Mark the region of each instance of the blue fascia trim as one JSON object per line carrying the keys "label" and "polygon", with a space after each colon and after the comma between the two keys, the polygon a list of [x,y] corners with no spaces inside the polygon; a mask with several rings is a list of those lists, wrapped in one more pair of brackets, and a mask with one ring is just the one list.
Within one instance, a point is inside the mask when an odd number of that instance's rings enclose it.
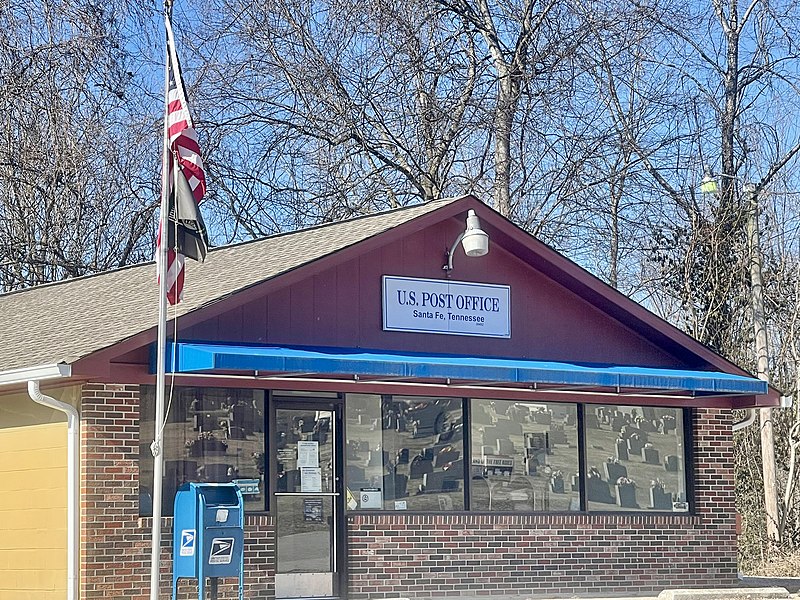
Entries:
{"label": "blue fascia trim", "polygon": [[[584,365],[568,363],[528,360],[419,354],[397,354],[338,348],[314,349],[193,343],[177,343],[175,372],[185,373],[253,371],[281,373],[399,377],[413,379],[444,379],[493,383],[569,385],[608,388],[696,392],[700,393],[762,395],[768,392],[767,383],[754,378],[726,373],[612,365]],[[172,371],[172,348],[168,352],[168,372]]]}

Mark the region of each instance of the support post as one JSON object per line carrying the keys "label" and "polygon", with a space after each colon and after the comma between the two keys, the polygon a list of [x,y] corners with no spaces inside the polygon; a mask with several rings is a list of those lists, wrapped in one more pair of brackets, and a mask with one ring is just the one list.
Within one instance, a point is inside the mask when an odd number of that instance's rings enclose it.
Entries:
{"label": "support post", "polygon": [[[769,364],[769,351],[764,308],[761,253],[758,220],[758,196],[756,187],[752,184],[745,184],[744,188],[748,203],[748,228],[750,263],[751,294],[757,373],[759,379],[770,383]],[[771,406],[759,409],[761,446],[766,522],[766,531],[770,543],[777,543],[779,539],[778,495],[774,443],[774,433]]]}

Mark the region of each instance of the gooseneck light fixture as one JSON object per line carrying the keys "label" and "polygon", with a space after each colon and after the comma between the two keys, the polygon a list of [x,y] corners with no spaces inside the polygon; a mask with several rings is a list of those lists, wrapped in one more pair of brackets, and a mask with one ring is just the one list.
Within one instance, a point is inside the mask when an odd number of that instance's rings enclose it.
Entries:
{"label": "gooseneck light fixture", "polygon": [[442,267],[446,271],[448,278],[453,268],[453,255],[460,241],[462,245],[465,253],[468,257],[478,257],[486,255],[489,250],[489,235],[481,229],[480,222],[474,210],[469,210],[466,222],[466,228],[454,242],[447,255],[447,264]]}

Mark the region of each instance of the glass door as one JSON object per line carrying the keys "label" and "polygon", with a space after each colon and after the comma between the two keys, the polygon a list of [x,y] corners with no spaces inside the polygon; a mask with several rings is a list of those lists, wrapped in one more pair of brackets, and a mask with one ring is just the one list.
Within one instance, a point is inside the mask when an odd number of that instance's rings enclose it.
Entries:
{"label": "glass door", "polygon": [[276,598],[296,598],[335,597],[341,595],[341,578],[344,555],[342,544],[344,530],[341,470],[341,422],[339,404],[275,400],[273,448],[276,479],[272,506],[276,516],[277,538],[277,565],[275,583]]}

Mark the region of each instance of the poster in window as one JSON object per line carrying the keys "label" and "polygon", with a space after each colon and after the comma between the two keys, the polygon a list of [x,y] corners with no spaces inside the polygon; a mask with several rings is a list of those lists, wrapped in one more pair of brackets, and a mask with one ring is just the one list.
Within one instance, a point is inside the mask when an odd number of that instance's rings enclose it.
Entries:
{"label": "poster in window", "polygon": [[323,502],[322,498],[305,498],[303,501],[303,513],[305,522],[323,522]]}

